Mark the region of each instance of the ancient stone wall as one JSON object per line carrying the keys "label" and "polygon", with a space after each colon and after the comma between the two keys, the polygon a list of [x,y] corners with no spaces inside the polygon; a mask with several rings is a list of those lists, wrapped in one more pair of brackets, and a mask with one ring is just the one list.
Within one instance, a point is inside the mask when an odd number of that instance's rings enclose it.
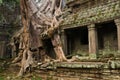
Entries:
{"label": "ancient stone wall", "polygon": [[[60,26],[63,26],[63,28],[76,27],[86,25],[93,23],[98,23],[112,20],[118,18],[119,18],[120,14],[120,1],[118,0],[104,0],[104,2],[103,2],[100,0],[101,1],[101,2],[98,2],[93,4],[92,2],[88,2],[88,3],[82,5],[83,7],[80,6],[79,11],[78,11],[75,13],[73,13],[67,16],[64,20],[63,24]],[[96,0],[98,1],[100,1],[98,0]],[[89,7],[88,5],[89,3]]]}
{"label": "ancient stone wall", "polygon": [[[70,42],[73,44],[69,45],[69,39],[64,40],[63,43],[68,43],[64,45],[68,45],[66,53],[72,52],[71,49],[73,48],[68,48],[72,46],[74,49],[73,53],[79,51],[79,53],[83,53],[82,50],[86,49],[86,52],[88,47],[89,56],[91,55],[95,55],[93,56],[97,57],[97,53],[99,53],[102,49],[102,53],[111,53],[112,50],[113,52],[112,54],[118,53],[113,51],[118,51],[118,40],[117,36],[120,34],[117,34],[117,26],[116,26],[114,20],[119,18],[120,16],[120,1],[118,0],[86,0],[85,2],[81,3],[80,2],[76,0],[76,1],[73,0],[72,2],[67,5],[71,8],[71,14],[66,17],[61,25],[62,26],[62,30],[65,31],[71,29],[71,30],[77,28],[82,28],[86,26],[87,26],[88,33],[87,31],[88,37],[88,45],[86,46],[87,48],[78,44],[80,44],[80,41],[81,35],[78,34],[74,35],[75,32],[74,32],[69,35],[63,35],[66,36],[74,36],[74,37],[71,38],[74,40]],[[100,25],[104,28],[103,29],[102,31],[97,25],[104,24],[102,23],[107,23],[110,25]],[[115,28],[110,31],[105,27],[115,27]],[[100,41],[101,36],[103,39],[103,41]],[[111,25],[111,22],[115,24],[114,25]],[[100,50],[100,46],[104,46],[101,48]],[[78,32],[82,32],[82,29],[81,31]],[[74,38],[76,36],[78,37]],[[100,31],[100,35],[99,33]],[[85,36],[85,33],[84,34]],[[69,50],[71,51],[68,51]],[[110,52],[107,52],[108,51]]]}
{"label": "ancient stone wall", "polygon": [[48,66],[47,71],[42,70],[40,71],[42,72],[38,73],[47,77],[42,77],[45,78],[51,78],[53,80],[58,79],[62,80],[60,79],[67,80],[119,80],[120,78],[119,73],[120,75],[120,66],[119,61],[111,61],[107,63],[97,62],[76,62],[66,63],[66,62],[54,64],[54,66],[53,67],[49,67]]}

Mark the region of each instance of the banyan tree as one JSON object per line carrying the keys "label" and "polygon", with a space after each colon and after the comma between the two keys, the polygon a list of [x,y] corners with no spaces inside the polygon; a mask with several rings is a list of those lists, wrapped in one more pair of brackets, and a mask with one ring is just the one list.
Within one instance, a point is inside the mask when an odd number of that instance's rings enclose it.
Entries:
{"label": "banyan tree", "polygon": [[[21,62],[21,68],[19,73],[18,76],[22,76],[26,71],[26,69],[34,64],[34,60],[44,62],[46,57],[46,49],[44,48],[45,46],[43,42],[44,40],[48,38],[51,39],[52,44],[56,55],[56,60],[59,61],[71,61],[66,58],[62,49],[61,44],[60,37],[58,33],[59,25],[62,21],[62,16],[63,12],[62,11],[65,5],[65,0],[20,0],[21,16],[22,25],[23,25],[22,29],[19,31],[13,36],[14,40],[18,41],[19,43],[19,51],[18,56],[12,61],[14,62],[12,63]],[[36,57],[34,56],[37,56],[37,59],[35,59]]]}

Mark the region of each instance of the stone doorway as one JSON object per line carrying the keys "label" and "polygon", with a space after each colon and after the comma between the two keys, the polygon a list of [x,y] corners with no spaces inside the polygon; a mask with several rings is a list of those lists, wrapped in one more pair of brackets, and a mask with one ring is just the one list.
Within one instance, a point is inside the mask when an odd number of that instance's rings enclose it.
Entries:
{"label": "stone doorway", "polygon": [[97,27],[98,41],[98,46],[99,52],[103,52],[102,53],[104,52],[105,53],[109,52],[110,54],[113,50],[113,53],[115,50],[116,52],[118,47],[117,38],[117,28],[114,22],[115,21],[112,21],[108,22],[96,25]]}
{"label": "stone doorway", "polygon": [[87,56],[88,54],[88,29],[85,25],[84,27],[80,27],[76,28],[66,29],[65,31],[67,39],[67,51],[68,55],[72,55],[70,54],[76,55],[76,54],[80,56]]}

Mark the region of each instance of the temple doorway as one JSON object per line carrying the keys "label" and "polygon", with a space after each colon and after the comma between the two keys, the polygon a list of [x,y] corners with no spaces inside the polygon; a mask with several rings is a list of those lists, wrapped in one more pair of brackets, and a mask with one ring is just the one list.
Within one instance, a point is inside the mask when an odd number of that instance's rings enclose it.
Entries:
{"label": "temple doorway", "polygon": [[109,22],[108,22],[96,25],[97,27],[98,40],[98,44],[99,54],[106,55],[107,55],[107,56],[112,54],[112,57],[115,52],[115,50],[116,52],[118,47],[117,36],[117,28],[114,22],[115,21],[111,21]]}
{"label": "temple doorway", "polygon": [[65,30],[67,38],[67,51],[68,55],[72,55],[70,54],[76,55],[76,54],[80,56],[88,56],[88,29],[85,25],[84,27],[82,27],[67,29]]}

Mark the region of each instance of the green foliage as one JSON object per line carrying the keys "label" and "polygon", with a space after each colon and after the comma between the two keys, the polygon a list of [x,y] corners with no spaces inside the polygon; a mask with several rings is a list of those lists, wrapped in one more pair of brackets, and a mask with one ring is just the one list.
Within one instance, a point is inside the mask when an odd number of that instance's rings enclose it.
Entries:
{"label": "green foliage", "polygon": [[4,80],[4,78],[0,76],[0,80]]}
{"label": "green foliage", "polygon": [[4,3],[2,2],[4,1],[0,0],[0,4]]}
{"label": "green foliage", "polygon": [[19,1],[21,0],[0,0],[0,5],[5,5],[12,6],[19,5]]}
{"label": "green foliage", "polygon": [[[19,8],[19,2],[20,0],[0,0],[0,6],[1,8],[0,8],[2,10],[3,9],[3,11],[0,12],[0,24],[8,23],[8,24],[15,24],[15,22],[17,22],[18,21],[18,18],[20,14],[19,14],[19,10],[20,8]],[[18,12],[16,14],[14,14],[16,11]],[[8,15],[8,18],[7,18],[7,15]],[[18,15],[18,17],[16,17]],[[15,10],[18,9],[18,10]],[[13,17],[15,17],[13,18]],[[11,18],[11,20],[10,19]],[[5,11],[6,10],[6,11]],[[15,16],[14,16],[15,15]],[[12,25],[11,26],[12,26]]]}
{"label": "green foliage", "polygon": [[40,77],[33,77],[32,80],[42,80],[42,78]]}
{"label": "green foliage", "polygon": [[0,66],[0,72],[1,74],[4,70],[4,68]]}
{"label": "green foliage", "polygon": [[[6,11],[6,13],[7,13],[13,12],[17,6],[18,8],[19,6],[19,1],[21,0],[0,0],[0,7],[2,7],[3,9],[5,8],[7,8],[5,10],[8,10],[9,12]],[[2,21],[4,17],[3,14],[5,13],[2,12],[0,12],[0,21]],[[1,5],[5,6],[4,7],[4,8],[3,7]]]}
{"label": "green foliage", "polygon": [[2,5],[6,6],[8,9],[13,10],[15,10],[13,9],[17,6],[19,6],[19,1],[21,0],[3,0]]}
{"label": "green foliage", "polygon": [[6,20],[1,12],[0,17],[0,23],[7,21]]}
{"label": "green foliage", "polygon": [[0,0],[0,1],[8,3],[15,3],[13,2],[18,3],[19,3],[20,0]]}

